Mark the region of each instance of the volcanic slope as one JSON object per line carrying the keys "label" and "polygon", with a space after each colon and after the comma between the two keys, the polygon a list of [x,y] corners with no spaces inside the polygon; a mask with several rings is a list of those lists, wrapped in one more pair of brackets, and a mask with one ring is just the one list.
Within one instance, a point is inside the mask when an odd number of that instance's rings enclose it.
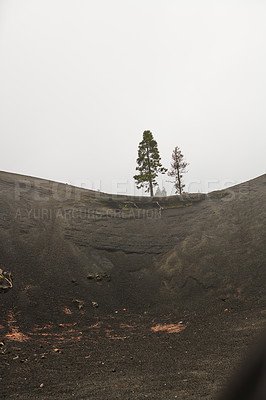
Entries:
{"label": "volcanic slope", "polygon": [[[207,296],[213,301],[218,298],[262,298],[265,289],[266,231],[266,175],[231,188],[206,195],[173,196],[165,198],[144,198],[109,195],[40,179],[0,172],[0,197],[0,266],[14,274],[14,288],[3,301],[15,300],[24,312],[33,305],[36,312],[41,308],[45,316],[46,298],[55,308],[64,303],[69,307],[73,297],[78,296],[86,302],[96,301],[101,307],[110,309],[122,305],[139,309],[181,302],[199,301]],[[100,274],[96,279],[88,279],[88,275]],[[110,279],[101,278],[105,273]]]}
{"label": "volcanic slope", "polygon": [[[140,320],[150,326],[150,332],[181,332],[185,343],[193,343],[192,321],[193,315],[201,321],[205,318],[212,327],[225,317],[225,310],[232,313],[227,317],[235,324],[240,315],[232,317],[233,310],[240,309],[246,314],[251,306],[255,317],[262,316],[265,298],[266,222],[266,175],[228,189],[207,194],[188,194],[159,198],[110,195],[37,178],[0,172],[0,268],[11,272],[14,279],[12,289],[1,295],[1,311],[0,334],[6,340],[34,339],[36,331],[57,326],[54,336],[64,327],[78,324],[79,341],[83,330],[90,326],[97,330],[104,318],[110,317],[113,322],[121,314],[120,333],[113,335],[112,322],[104,329],[107,339],[127,340],[121,330],[129,329]],[[207,387],[205,376],[201,377],[199,371],[196,378],[201,382],[196,390],[193,379],[191,387],[184,386],[177,396],[181,398],[209,398],[204,391],[211,393],[221,385],[222,377],[213,385],[212,371],[215,362],[211,359]],[[142,398],[146,397],[167,399],[173,392],[158,392],[158,398],[147,385],[147,397],[140,392],[143,383],[139,375],[139,385],[126,397],[121,378],[117,389],[110,398]],[[68,397],[63,388],[60,393],[54,381],[46,398]],[[207,330],[203,336],[202,349],[198,349],[197,360],[204,358],[205,347],[211,340]],[[166,376],[170,365],[162,360],[162,376]],[[181,342],[179,349],[184,364],[186,351]],[[223,357],[224,363],[229,354],[233,357],[230,349],[226,346]],[[139,357],[154,350],[150,342],[151,350],[140,351]],[[6,397],[12,393],[12,384],[6,388]],[[140,348],[148,336],[142,332]],[[226,366],[219,360],[216,372]],[[131,322],[123,319],[127,312],[132,317]],[[100,381],[95,380],[93,388],[99,390]],[[82,393],[88,394],[90,389],[84,384]],[[98,396],[94,393],[91,398],[105,398],[103,393]],[[83,398],[81,393],[76,392],[76,398]],[[263,322],[262,317],[258,324],[258,330]],[[186,385],[186,375],[181,384]],[[50,332],[43,330],[43,337]],[[228,331],[228,337],[236,338]],[[234,333],[239,328],[234,325]],[[155,385],[154,379],[150,386]]]}

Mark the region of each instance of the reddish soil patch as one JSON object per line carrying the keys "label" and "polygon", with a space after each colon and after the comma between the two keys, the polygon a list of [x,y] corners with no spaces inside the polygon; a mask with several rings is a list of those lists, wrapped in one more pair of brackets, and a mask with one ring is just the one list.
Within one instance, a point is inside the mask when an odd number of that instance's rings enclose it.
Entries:
{"label": "reddish soil patch", "polygon": [[186,329],[186,325],[178,324],[167,324],[163,325],[159,324],[151,328],[151,330],[154,332],[160,332],[165,331],[168,333],[178,333]]}
{"label": "reddish soil patch", "polygon": [[[187,312],[180,315],[158,315],[123,313],[108,316],[100,315],[93,321],[86,323],[84,319],[72,323],[64,321],[43,326],[37,324],[31,329],[22,329],[29,340],[20,342],[20,336],[6,337],[0,350],[1,364],[1,393],[3,399],[46,400],[50,399],[63,400],[75,399],[82,400],[90,398],[95,400],[110,399],[136,400],[148,398],[155,400],[165,399],[196,400],[200,399],[213,400],[229,376],[236,361],[241,359],[243,353],[254,337],[262,328],[263,310],[253,309],[252,316],[248,310],[225,312],[223,307],[205,315]],[[18,327],[14,314],[9,323],[11,330]],[[182,324],[174,322],[182,320]]]}

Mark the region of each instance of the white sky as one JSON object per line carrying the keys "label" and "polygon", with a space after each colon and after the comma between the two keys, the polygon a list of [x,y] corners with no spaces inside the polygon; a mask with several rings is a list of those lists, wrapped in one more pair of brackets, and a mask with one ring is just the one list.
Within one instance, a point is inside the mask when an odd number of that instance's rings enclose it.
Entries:
{"label": "white sky", "polygon": [[[185,180],[187,190],[205,192],[248,180],[265,173],[266,125],[266,4],[265,0],[209,0],[0,0],[0,130],[1,134],[0,169],[84,186],[107,192],[138,194],[132,177],[135,173],[138,146],[144,130],[151,130],[158,143],[163,165],[169,169],[173,147],[179,146],[190,165]],[[164,182],[169,179],[163,175],[163,181],[170,195],[173,185]]]}

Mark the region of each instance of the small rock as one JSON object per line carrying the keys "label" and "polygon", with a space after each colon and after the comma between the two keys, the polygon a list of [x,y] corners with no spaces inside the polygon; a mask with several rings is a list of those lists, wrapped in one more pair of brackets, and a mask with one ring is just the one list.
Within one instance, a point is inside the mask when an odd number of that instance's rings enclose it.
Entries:
{"label": "small rock", "polygon": [[100,274],[95,274],[95,280],[98,281],[102,281],[103,278],[102,277]]}
{"label": "small rock", "polygon": [[77,306],[79,310],[83,309],[84,305],[84,301],[76,299],[73,299],[72,302],[77,304]]}
{"label": "small rock", "polygon": [[58,348],[56,348],[52,350],[54,350],[54,352],[62,353],[61,352]]}
{"label": "small rock", "polygon": [[92,305],[94,308],[98,308],[99,306],[99,304],[97,302],[93,301],[92,300]]}
{"label": "small rock", "polygon": [[40,388],[43,388],[44,386],[43,382],[41,385],[40,383]]}
{"label": "small rock", "polygon": [[105,273],[102,274],[102,278],[109,282],[111,281],[111,276],[105,272]]}

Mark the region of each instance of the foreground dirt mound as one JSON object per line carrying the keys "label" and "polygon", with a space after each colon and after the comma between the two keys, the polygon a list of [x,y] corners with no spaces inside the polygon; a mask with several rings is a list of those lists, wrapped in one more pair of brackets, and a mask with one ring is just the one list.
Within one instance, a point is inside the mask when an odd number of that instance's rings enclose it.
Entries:
{"label": "foreground dirt mound", "polygon": [[[145,398],[211,398],[221,385],[232,361],[239,358],[244,346],[262,329],[265,318],[264,307],[265,295],[266,175],[240,185],[207,195],[194,194],[161,198],[144,198],[109,195],[35,178],[0,172],[0,268],[12,274],[12,288],[1,295],[1,313],[0,330],[6,390],[5,398],[15,398],[16,393],[23,393],[23,398],[76,398]],[[57,369],[60,363],[69,369],[65,376],[67,382],[59,387]],[[117,383],[110,397],[103,394],[110,389],[102,383],[112,384],[114,374],[119,370],[115,377]],[[155,375],[160,363],[161,384],[157,386]],[[45,361],[48,371],[41,383],[40,376]],[[31,381],[30,386],[25,385],[19,370]],[[82,387],[77,387],[75,381],[82,379]],[[37,376],[29,378],[33,367]],[[12,379],[21,381],[12,387]],[[40,392],[50,380],[50,387]],[[140,387],[146,388],[145,397]],[[215,370],[218,377],[216,381],[213,375]]]}

